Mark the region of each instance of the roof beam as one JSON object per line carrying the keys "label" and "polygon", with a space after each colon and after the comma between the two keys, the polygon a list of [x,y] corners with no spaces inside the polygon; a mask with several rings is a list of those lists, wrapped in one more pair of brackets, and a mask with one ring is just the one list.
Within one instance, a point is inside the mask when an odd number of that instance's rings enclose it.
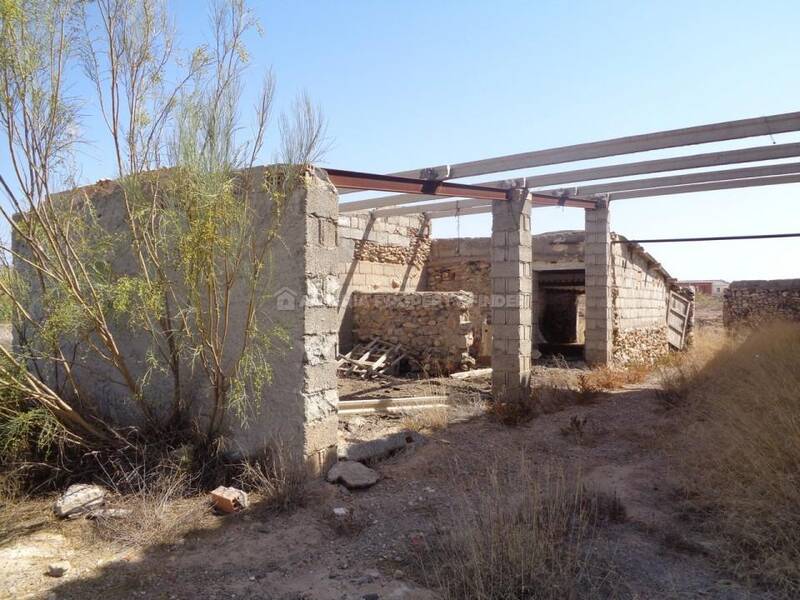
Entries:
{"label": "roof beam", "polygon": [[[374,217],[386,217],[413,214],[433,214],[445,212],[454,216],[461,214],[478,214],[466,211],[478,207],[491,209],[492,202],[479,199],[464,199],[447,202],[435,202],[377,209],[371,212]],[[581,208],[593,208],[597,205],[595,200],[571,197],[548,196],[536,194],[531,194],[533,207],[544,207],[561,206]]]}
{"label": "roof beam", "polygon": [[[541,186],[652,173],[683,170],[695,168],[795,157],[800,156],[800,143],[789,143],[728,151],[698,154],[689,156],[645,161],[568,171],[511,179],[481,182],[481,185],[504,188],[536,187]],[[423,195],[403,194],[362,200],[354,202],[340,204],[340,211],[345,212],[383,207],[435,199],[437,196]]]}
{"label": "roof beam", "polygon": [[[696,154],[688,156],[633,162],[629,163],[550,173],[526,177],[526,186],[533,187],[561,184],[646,174],[743,163],[796,157],[800,156],[800,143],[788,143],[726,151]],[[495,182],[500,188],[499,182]]]}
{"label": "roof beam", "polygon": [[398,172],[391,175],[401,177],[408,177],[433,180],[446,180],[562,163],[654,150],[775,134],[800,130],[800,111],[782,114],[738,120],[637,135],[521,153],[486,159]]}
{"label": "roof beam", "polygon": [[404,206],[384,208],[374,210],[372,214],[375,218],[412,214],[425,213],[429,211],[437,212],[447,210],[464,210],[468,208],[473,208],[477,206],[491,206],[491,201],[480,199],[472,198],[452,201],[442,202],[427,203],[409,206]]}
{"label": "roof beam", "polygon": [[718,190],[786,184],[800,182],[800,175],[784,175],[778,176],[743,179],[726,181],[664,187],[627,191],[614,192],[607,195],[609,200],[617,200],[670,195]]}
{"label": "roof beam", "polygon": [[451,210],[436,212],[426,212],[425,214],[427,218],[431,220],[441,218],[479,214],[489,213],[493,210],[491,206],[485,206],[483,207],[479,207],[467,208],[459,211]]}
{"label": "roof beam", "polygon": [[800,162],[714,171],[623,181],[572,188],[543,190],[544,193],[555,194],[566,192],[574,196],[590,196],[601,193],[654,188],[718,181],[737,180],[751,178],[800,173]]}

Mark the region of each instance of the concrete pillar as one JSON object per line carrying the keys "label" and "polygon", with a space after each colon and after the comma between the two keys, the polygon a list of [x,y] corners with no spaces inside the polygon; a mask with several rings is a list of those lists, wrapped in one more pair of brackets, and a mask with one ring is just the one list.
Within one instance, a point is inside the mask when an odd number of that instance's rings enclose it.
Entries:
{"label": "concrete pillar", "polygon": [[302,183],[287,199],[279,230],[280,243],[276,244],[273,256],[274,274],[271,278],[270,302],[265,308],[261,331],[279,326],[289,338],[290,347],[278,347],[271,357],[272,381],[264,388],[260,412],[249,426],[236,432],[233,440],[246,454],[257,450],[266,443],[278,444],[293,462],[304,462],[312,474],[322,473],[336,460],[338,394],[336,380],[336,349],[338,338],[339,254],[337,250],[338,194],[323,170],[307,172]]}
{"label": "concrete pillar", "polygon": [[492,387],[494,400],[502,402],[519,402],[529,398],[532,343],[532,262],[531,203],[527,191],[517,190],[509,201],[494,201],[492,211],[491,266],[492,306]]}
{"label": "concrete pillar", "polygon": [[585,210],[585,334],[585,361],[591,365],[606,365],[612,360],[613,327],[611,271],[612,267],[610,227],[608,202],[603,200],[598,202],[597,208]]}

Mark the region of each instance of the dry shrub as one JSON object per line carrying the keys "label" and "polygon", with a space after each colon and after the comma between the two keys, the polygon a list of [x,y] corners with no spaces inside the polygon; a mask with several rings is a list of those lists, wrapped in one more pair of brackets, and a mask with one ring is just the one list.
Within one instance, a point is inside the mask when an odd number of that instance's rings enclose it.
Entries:
{"label": "dry shrub", "polygon": [[305,467],[292,460],[280,444],[279,444],[271,446],[259,455],[248,458],[239,465],[240,472],[236,478],[238,484],[246,491],[256,493],[261,506],[268,510],[279,511],[290,511],[305,505],[308,501],[307,474]]}
{"label": "dry shrub", "polygon": [[490,418],[508,426],[517,426],[528,422],[539,414],[539,409],[538,404],[535,398],[531,397],[518,401],[494,401],[489,404],[487,413]]}
{"label": "dry shrub", "polygon": [[427,409],[417,410],[404,414],[400,421],[400,426],[402,429],[420,432],[431,432],[444,430],[448,427],[449,421],[448,408],[445,406]]}
{"label": "dry shrub", "polygon": [[780,590],[788,597],[800,596],[800,443],[800,323],[775,325],[753,333],[739,345],[726,344],[694,379],[695,387],[688,396],[686,432],[677,440],[677,454],[684,469],[690,499],[708,512],[707,525],[722,536],[726,542],[720,555],[742,579],[764,582]]}
{"label": "dry shrub", "polygon": [[106,467],[107,477],[105,483],[112,493],[108,516],[100,515],[93,519],[95,532],[101,539],[126,548],[142,547],[162,543],[175,543],[197,525],[202,516],[209,513],[208,501],[203,495],[198,496],[194,478],[179,465],[166,458],[152,466],[145,463],[131,464],[124,468],[119,464],[114,465],[113,471]]}
{"label": "dry shrub", "polygon": [[[523,459],[520,470],[508,473],[495,466],[468,488],[476,491],[456,499],[437,529],[446,532],[441,538],[425,543],[418,557],[422,577],[427,585],[436,587],[445,600],[558,599],[608,597],[611,583],[605,561],[593,552],[598,523],[611,519],[607,501],[601,504],[578,483],[569,483],[563,472],[557,469],[544,469],[538,473],[531,472]],[[615,506],[613,515],[621,510]]]}
{"label": "dry shrub", "polygon": [[652,370],[652,366],[641,363],[634,363],[624,366],[613,365],[594,368],[580,375],[578,379],[580,394],[584,400],[589,400],[601,393],[620,389],[627,385],[640,383],[645,380]]}
{"label": "dry shrub", "polygon": [[703,370],[710,360],[715,356],[725,347],[734,344],[733,340],[725,335],[724,331],[719,329],[700,329],[695,336],[692,346],[684,352],[672,353],[660,362],[657,370],[659,385],[658,397],[669,407],[677,406],[687,399],[691,391],[697,384]]}

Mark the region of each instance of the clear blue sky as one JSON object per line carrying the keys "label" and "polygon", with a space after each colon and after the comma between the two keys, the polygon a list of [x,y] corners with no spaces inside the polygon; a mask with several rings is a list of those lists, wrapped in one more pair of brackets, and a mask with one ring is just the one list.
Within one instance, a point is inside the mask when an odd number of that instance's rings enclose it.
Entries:
{"label": "clear blue sky", "polygon": [[[277,105],[285,108],[298,91],[305,89],[328,117],[331,146],[324,165],[373,172],[388,172],[706,123],[800,110],[800,1],[746,1],[593,2],[583,1],[319,1],[252,2],[266,32],[263,38],[251,38],[253,83],[258,82],[260,70],[272,64],[278,81]],[[619,201],[612,205],[612,227],[630,238],[800,231],[800,184],[776,187]],[[800,277],[800,238],[787,240],[654,245],[647,248],[675,277],[730,279]],[[206,10],[201,1],[170,1],[184,44],[195,45],[206,26]],[[581,209],[535,209],[534,228],[536,232],[584,227]],[[99,146],[87,152],[85,179],[114,176]],[[461,217],[461,236],[488,235],[489,215]],[[579,163],[575,167],[676,155],[675,150]],[[691,152],[770,143],[769,137],[696,147]],[[456,236],[455,218],[435,222],[435,236]],[[774,141],[800,141],[800,135],[780,135]]]}

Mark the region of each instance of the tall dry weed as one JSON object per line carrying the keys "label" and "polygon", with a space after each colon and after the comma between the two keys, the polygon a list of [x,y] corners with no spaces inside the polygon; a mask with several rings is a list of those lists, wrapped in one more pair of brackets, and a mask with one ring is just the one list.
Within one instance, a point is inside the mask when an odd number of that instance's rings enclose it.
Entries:
{"label": "tall dry weed", "polygon": [[800,597],[800,323],[774,325],[753,333],[741,343],[725,342],[697,373],[689,372],[686,410],[687,422],[685,433],[678,439],[676,453],[683,468],[690,497],[708,512],[707,526],[723,537],[725,543],[719,556],[743,579],[769,584],[789,597]]}
{"label": "tall dry weed", "polygon": [[593,552],[597,522],[612,516],[611,503],[599,502],[599,496],[590,494],[578,483],[570,482],[560,469],[548,469],[534,473],[523,459],[520,469],[510,472],[495,465],[469,489],[478,491],[466,492],[453,502],[450,512],[442,515],[438,530],[447,532],[426,544],[419,557],[420,568],[426,584],[437,588],[444,600],[559,599],[608,597],[610,580],[605,561]]}

